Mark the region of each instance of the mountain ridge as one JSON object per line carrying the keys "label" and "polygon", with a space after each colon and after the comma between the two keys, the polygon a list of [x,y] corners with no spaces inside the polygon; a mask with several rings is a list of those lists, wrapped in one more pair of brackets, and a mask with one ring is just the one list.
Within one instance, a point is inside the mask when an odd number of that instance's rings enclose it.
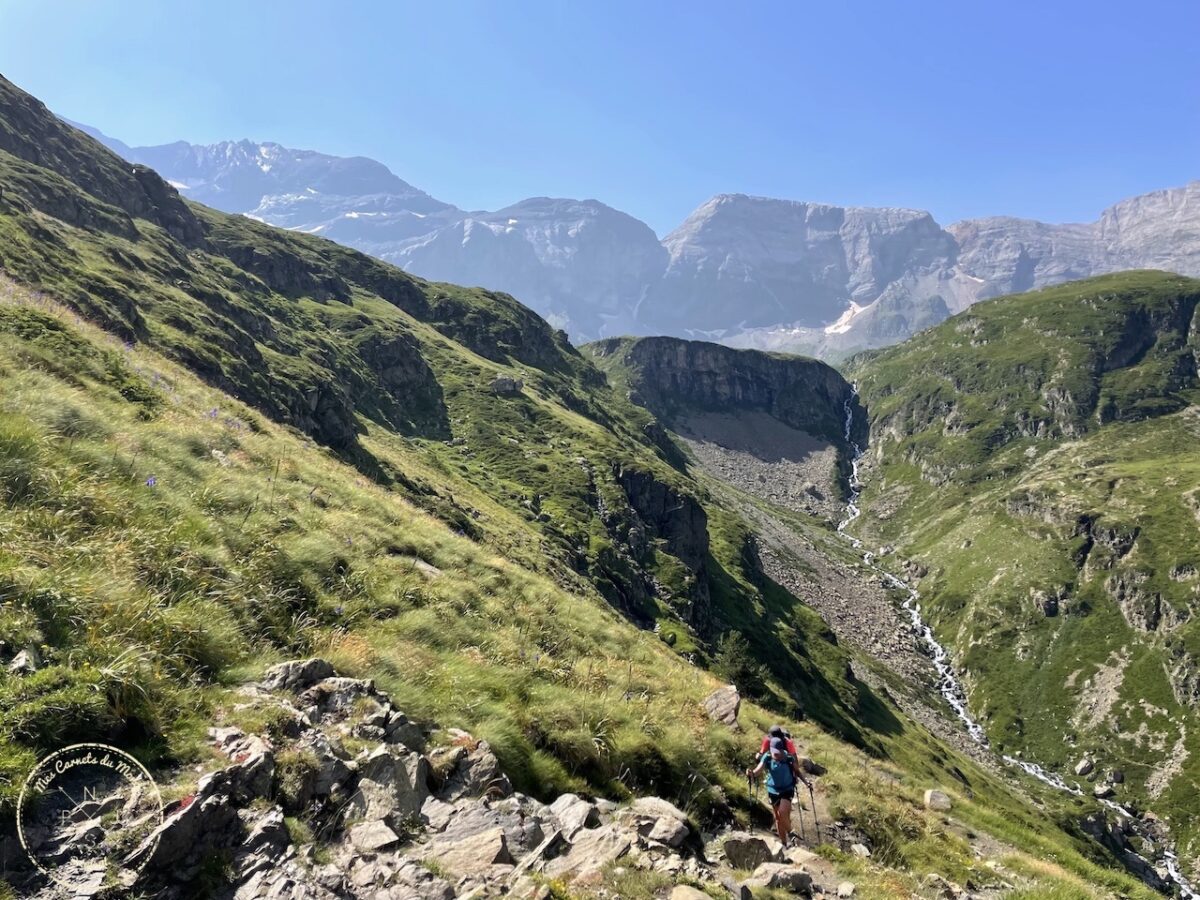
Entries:
{"label": "mountain ridge", "polygon": [[[660,333],[720,341],[734,346],[805,353],[838,360],[858,350],[889,345],[942,320],[978,300],[1118,270],[1149,267],[1200,276],[1200,181],[1115,202],[1092,223],[1054,224],[1008,216],[968,219],[942,226],[925,210],[840,205],[727,193],[714,195],[662,239],[637,219],[594,200],[585,200],[530,198],[492,212],[460,210],[426,195],[373,161],[292,150],[268,143],[236,142],[246,150],[236,162],[191,144],[136,149],[100,135],[127,158],[151,165],[195,199],[279,225],[333,238],[426,277],[483,285],[515,295],[579,342],[615,335]],[[388,175],[360,193],[347,192],[354,181],[331,179],[322,191],[317,169],[348,164],[376,166]],[[264,147],[285,163],[274,175],[262,172]],[[200,178],[194,162],[208,155],[210,171]]]}
{"label": "mountain ridge", "polygon": [[[837,461],[848,440],[834,428],[849,384],[829,365],[706,345],[687,350],[717,363],[693,396],[701,405],[739,395],[824,434],[800,448],[828,478],[776,520],[802,552],[796,560],[764,551],[742,505],[559,331],[508,295],[424,280],[321,237],[282,230],[185,199],[152,170],[130,166],[0,79],[0,118],[9,150],[0,152],[0,597],[0,836],[8,849],[20,784],[38,758],[76,740],[107,739],[146,760],[171,800],[165,878],[221,896],[264,896],[285,882],[258,878],[207,847],[275,861],[285,852],[300,884],[314,877],[349,898],[404,893],[399,867],[440,898],[479,895],[480,885],[434,879],[425,860],[436,818],[477,823],[491,799],[385,824],[388,784],[471,780],[478,791],[518,789],[557,802],[565,791],[603,795],[661,810],[676,803],[704,829],[765,820],[767,807],[747,792],[743,769],[772,720],[787,724],[823,774],[812,794],[824,828],[803,839],[825,856],[795,855],[816,871],[853,875],[862,895],[899,900],[969,880],[987,893],[1150,898],[1151,892],[1115,866],[1120,853],[1086,839],[1073,824],[1086,807],[994,771],[907,715],[890,691],[912,692],[861,646],[843,644],[801,596],[811,591],[883,594],[876,576],[858,571],[849,545],[828,525]],[[724,895],[681,832],[638,821],[639,833],[577,890],[646,900],[695,886]],[[276,686],[317,684],[296,703],[333,727],[326,742],[273,701],[246,703],[266,676]],[[787,399],[815,404],[815,417],[772,402],[775,377],[744,381],[728,360],[755,373],[795,372]],[[509,858],[550,876],[531,828],[512,835]],[[352,768],[366,802],[347,816],[346,796],[310,807]],[[378,746],[388,736],[408,747],[424,739],[412,721],[440,729],[425,762]],[[483,874],[490,888],[515,873],[503,861]],[[513,817],[535,807],[528,796],[502,800]],[[586,834],[560,838],[588,860]],[[330,863],[331,842],[357,851]],[[934,692],[925,709],[936,720],[944,713]]]}

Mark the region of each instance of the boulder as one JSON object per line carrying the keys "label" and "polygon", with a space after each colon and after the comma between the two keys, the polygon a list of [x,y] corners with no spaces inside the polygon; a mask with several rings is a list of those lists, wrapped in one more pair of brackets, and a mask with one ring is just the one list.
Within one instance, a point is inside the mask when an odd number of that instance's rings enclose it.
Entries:
{"label": "boulder", "polygon": [[836,892],[837,897],[841,900],[845,898],[850,898],[854,896],[856,891],[856,887],[854,883],[847,881],[843,881],[837,885]]}
{"label": "boulder", "polygon": [[499,396],[513,396],[519,394],[523,389],[523,380],[501,375],[496,377],[489,385],[490,390],[495,394]]}
{"label": "boulder", "polygon": [[710,718],[735,730],[741,730],[738,721],[741,698],[737,689],[733,684],[718,689],[708,696],[703,702],[704,710]]}
{"label": "boulder", "polygon": [[753,891],[765,889],[807,894],[811,892],[812,876],[801,867],[782,863],[767,862],[758,866],[750,877],[743,883]]}
{"label": "boulder", "polygon": [[418,817],[427,793],[423,784],[414,784],[411,772],[421,772],[424,762],[417,753],[408,754],[397,745],[381,745],[358,763],[359,781],[347,807],[349,817],[370,821],[386,820],[393,824]]}
{"label": "boulder", "polygon": [[330,663],[320,658],[312,658],[305,660],[294,660],[278,664],[268,669],[262,683],[269,690],[283,690],[298,692],[316,683],[334,675],[334,669]]}
{"label": "boulder", "polygon": [[774,858],[773,849],[763,837],[745,832],[733,832],[726,837],[722,845],[722,849],[727,862],[732,867],[738,869],[752,870],[761,864]]}
{"label": "boulder", "polygon": [[365,822],[354,826],[349,830],[349,838],[352,845],[359,851],[365,853],[372,853],[388,849],[399,843],[399,836],[381,820]]}
{"label": "boulder", "polygon": [[947,812],[951,810],[952,806],[951,798],[941,790],[931,789],[925,791],[924,796],[924,806],[928,809],[941,812]]}
{"label": "boulder", "polygon": [[40,666],[40,656],[35,648],[31,647],[18,652],[9,664],[9,671],[16,675],[27,675],[32,674],[37,671]]}
{"label": "boulder", "polygon": [[363,698],[372,698],[375,693],[374,683],[369,680],[347,678],[334,676],[323,679],[303,690],[297,698],[298,705],[313,723],[323,723],[327,720],[342,721],[354,712]]}
{"label": "boulder", "polygon": [[454,806],[439,799],[431,796],[426,798],[422,805],[420,816],[421,821],[432,831],[437,832],[443,831],[449,824],[454,813]]}
{"label": "boulder", "polygon": [[567,853],[547,862],[543,871],[547,878],[568,881],[591,878],[605,866],[624,856],[632,848],[633,838],[628,832],[614,825],[607,825],[599,828],[580,830]]}
{"label": "boulder", "polygon": [[1095,765],[1094,761],[1088,757],[1083,757],[1076,765],[1074,769],[1075,774],[1081,777],[1089,775],[1094,769]]}
{"label": "boulder", "polygon": [[869,848],[860,843],[853,843],[849,848],[851,853],[856,856],[862,858],[871,858],[871,852]]}
{"label": "boulder", "polygon": [[802,756],[798,760],[801,770],[807,774],[815,776],[820,776],[826,774],[827,770],[825,767],[806,756]]}
{"label": "boulder", "polygon": [[596,806],[574,794],[568,793],[560,796],[549,806],[549,812],[557,822],[565,837],[569,840],[578,831],[585,828],[593,828],[600,825],[600,817]]}
{"label": "boulder", "polygon": [[436,862],[439,867],[459,877],[482,873],[493,865],[512,865],[514,861],[510,853],[506,836],[503,828],[497,827],[471,835],[448,838],[443,835],[430,842],[425,853],[425,860]]}
{"label": "boulder", "polygon": [[710,896],[696,888],[686,885],[678,885],[673,888],[668,900],[713,900]]}
{"label": "boulder", "polygon": [[480,740],[468,748],[454,748],[460,751],[456,762],[447,777],[440,793],[441,798],[450,801],[462,798],[487,795],[504,797],[512,793],[512,786],[506,775],[502,772],[498,761],[487,742]]}
{"label": "boulder", "polygon": [[690,833],[686,814],[665,800],[653,797],[643,797],[637,799],[628,807],[617,814],[617,819],[632,826],[638,834],[648,840],[674,848],[680,848]]}
{"label": "boulder", "polygon": [[1106,799],[1112,797],[1114,793],[1112,786],[1106,783],[1098,784],[1093,788],[1093,796],[1097,799]]}
{"label": "boulder", "polygon": [[681,821],[668,817],[663,817],[656,820],[647,832],[639,830],[648,841],[662,844],[672,848],[680,848],[690,833],[689,827]]}

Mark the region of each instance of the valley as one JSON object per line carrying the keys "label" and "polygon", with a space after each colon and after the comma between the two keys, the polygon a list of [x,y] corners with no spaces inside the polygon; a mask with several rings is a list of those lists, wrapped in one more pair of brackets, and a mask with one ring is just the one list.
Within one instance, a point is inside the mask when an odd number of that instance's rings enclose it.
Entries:
{"label": "valley", "polygon": [[[1126,870],[1127,849],[1195,874],[1196,824],[1189,815],[1196,758],[1169,757],[1200,726],[1192,721],[1196,281],[1139,271],[982,304],[897,348],[853,359],[845,374],[820,361],[669,337],[609,338],[582,347],[506,293],[426,280],[317,235],[277,228],[188,200],[151,168],[130,165],[0,78],[0,897],[62,895],[31,867],[15,832],[22,786],[39,759],[74,741],[109,741],[142,759],[162,786],[166,816],[142,883],[145,897],[213,896],[639,898],[838,896],[842,881],[863,897],[1149,898],[1163,894]],[[790,728],[816,780],[801,848],[767,841],[768,810],[743,773],[773,721]],[[1102,797],[1067,795],[997,764],[987,745],[1065,774],[1086,753],[1115,799],[1170,826],[1179,863],[1153,831],[1111,831]],[[905,582],[913,583],[952,668],[904,614]],[[79,897],[118,893],[103,879],[77,884]],[[68,848],[104,838],[91,826],[67,837]],[[1151,488],[1172,500],[1152,507],[1139,499]]]}

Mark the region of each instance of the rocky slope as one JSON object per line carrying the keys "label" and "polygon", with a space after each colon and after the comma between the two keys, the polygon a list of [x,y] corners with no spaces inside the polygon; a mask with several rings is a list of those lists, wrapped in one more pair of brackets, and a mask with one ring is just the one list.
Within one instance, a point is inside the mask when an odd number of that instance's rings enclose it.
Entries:
{"label": "rocky slope", "polygon": [[851,207],[725,194],[705,202],[661,242],[644,223],[594,200],[532,198],[495,212],[463,212],[423,194],[370,159],[337,157],[246,141],[200,146],[180,142],[159,147],[132,147],[88,129],[123,157],[159,170],[187,196],[227,211],[244,213],[281,226],[319,234],[373,254],[422,276],[506,291],[524,301],[579,342],[620,333],[705,337],[739,346],[841,358],[858,349],[887,346],[939,322],[978,300],[1125,269],[1152,268],[1200,276],[1200,182],[1124,200],[1104,211],[1095,223],[1057,225],[1006,217],[967,220],[942,228],[926,211]]}
{"label": "rocky slope", "polygon": [[971,688],[971,704],[995,744],[1095,780],[1095,793],[1150,810],[1172,825],[1189,866],[1196,868],[1198,842],[1194,805],[1195,762],[1186,744],[1196,729],[1196,559],[1200,557],[1200,531],[1193,498],[1200,490],[1194,455],[1200,384],[1196,340],[1200,282],[1159,273],[1133,271],[983,303],[902,346],[865,357],[854,369],[872,424],[861,534],[919,561],[925,610]]}

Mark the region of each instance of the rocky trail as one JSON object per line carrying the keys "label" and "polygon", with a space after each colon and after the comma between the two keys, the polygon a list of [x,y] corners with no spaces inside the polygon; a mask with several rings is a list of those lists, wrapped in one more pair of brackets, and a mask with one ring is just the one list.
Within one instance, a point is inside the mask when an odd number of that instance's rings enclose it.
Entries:
{"label": "rocky trail", "polygon": [[[455,729],[435,730],[410,721],[371,681],[337,676],[329,662],[317,658],[276,664],[260,682],[243,686],[241,708],[271,723],[258,734],[219,724],[207,734],[218,765],[165,809],[162,823],[130,856],[147,858],[139,888],[158,898],[190,898],[198,881],[212,877],[212,860],[222,860],[223,879],[209,896],[238,900],[310,897],[316,900],[435,900],[500,896],[536,900],[565,896],[617,897],[605,884],[632,871],[661,874],[673,900],[730,895],[743,900],[774,891],[816,898],[854,896],[854,885],[836,881],[831,863],[801,846],[785,849],[766,832],[733,830],[728,809],[720,827],[706,830],[668,800],[643,796],[621,804],[567,793],[547,804],[515,791],[487,742]],[[97,896],[102,888],[86,871],[78,883],[57,884],[29,869],[17,881],[21,895],[47,900]],[[869,856],[852,827],[826,819],[820,841]],[[93,849],[99,821],[80,823],[77,836],[81,849]],[[67,835],[63,852],[70,856],[72,837]]]}

